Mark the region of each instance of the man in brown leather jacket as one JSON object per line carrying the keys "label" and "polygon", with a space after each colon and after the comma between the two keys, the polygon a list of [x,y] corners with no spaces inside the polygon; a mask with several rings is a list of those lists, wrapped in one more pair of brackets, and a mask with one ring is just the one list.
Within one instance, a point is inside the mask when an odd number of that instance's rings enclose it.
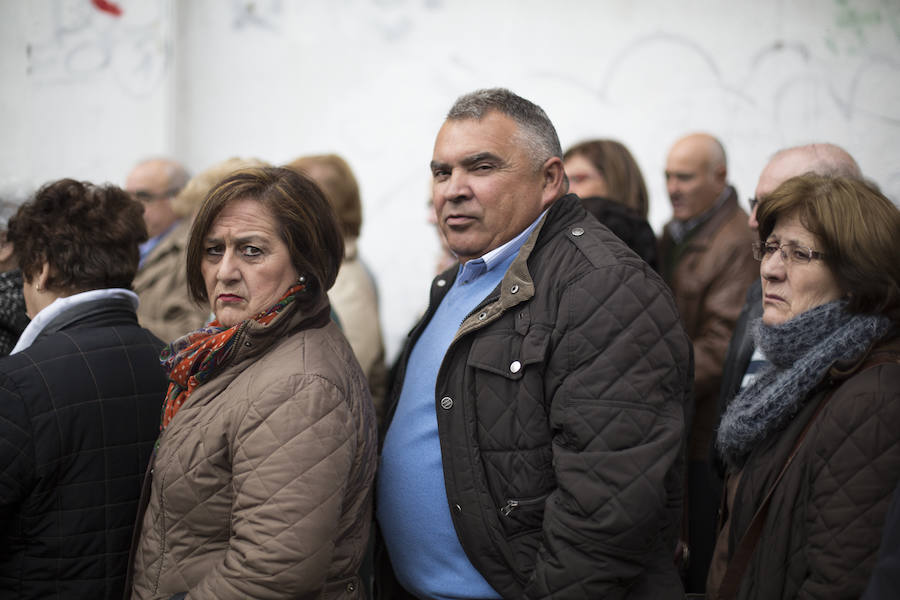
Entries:
{"label": "man in brown leather jacket", "polygon": [[663,277],[671,287],[685,328],[693,343],[695,365],[694,378],[694,412],[688,438],[688,525],[687,540],[691,556],[686,584],[688,592],[702,592],[714,540],[716,506],[708,458],[716,414],[716,402],[722,374],[723,360],[748,287],[758,275],[758,264],[752,257],[751,246],[754,239],[747,223],[748,215],[739,206],[734,188],[727,184],[727,165],[725,152],[720,142],[708,134],[696,133],[678,140],[671,149],[666,162],[666,183],[673,209],[673,219],[665,227],[660,242],[660,259]]}

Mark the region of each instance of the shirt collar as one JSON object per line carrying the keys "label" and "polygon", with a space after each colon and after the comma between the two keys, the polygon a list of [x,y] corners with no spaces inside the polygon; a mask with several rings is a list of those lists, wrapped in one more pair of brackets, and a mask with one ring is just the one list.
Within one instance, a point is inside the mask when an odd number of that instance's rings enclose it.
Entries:
{"label": "shirt collar", "polygon": [[154,237],[149,239],[145,242],[139,244],[140,260],[139,266],[143,266],[144,261],[153,249],[178,225],[179,221],[177,220],[172,224],[166,230]]}
{"label": "shirt collar", "polygon": [[725,203],[731,195],[732,189],[731,185],[726,185],[720,195],[712,206],[704,212],[693,218],[685,221],[673,220],[670,227],[670,233],[673,239],[676,243],[680,243],[684,240],[694,231],[709,220]]}
{"label": "shirt collar", "polygon": [[464,264],[460,265],[457,278],[462,284],[473,280],[504,263],[512,256],[517,254],[537,225],[550,208],[543,211],[532,223],[510,241],[488,252],[479,258],[468,261]]}

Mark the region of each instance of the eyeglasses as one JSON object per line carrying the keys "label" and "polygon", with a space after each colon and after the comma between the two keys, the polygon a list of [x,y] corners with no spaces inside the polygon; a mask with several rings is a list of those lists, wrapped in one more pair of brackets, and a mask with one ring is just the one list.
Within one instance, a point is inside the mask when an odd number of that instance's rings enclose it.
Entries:
{"label": "eyeglasses", "polygon": [[146,204],[173,197],[178,193],[178,189],[171,189],[160,193],[154,193],[144,190],[138,190],[131,193],[131,194],[134,199]]}
{"label": "eyeglasses", "polygon": [[761,261],[774,255],[776,251],[780,251],[782,260],[787,264],[793,263],[802,264],[808,264],[811,260],[824,258],[826,254],[810,249],[809,247],[799,246],[791,243],[779,244],[775,242],[752,242],[753,255],[756,260]]}

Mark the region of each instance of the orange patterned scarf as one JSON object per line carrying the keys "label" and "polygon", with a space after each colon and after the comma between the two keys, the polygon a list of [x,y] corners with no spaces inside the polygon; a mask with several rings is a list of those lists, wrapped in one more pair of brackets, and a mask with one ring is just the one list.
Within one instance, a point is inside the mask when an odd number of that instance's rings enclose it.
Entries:
{"label": "orange patterned scarf", "polygon": [[236,351],[235,341],[238,333],[247,327],[254,321],[266,326],[272,321],[290,304],[295,300],[297,294],[305,290],[305,284],[300,283],[291,287],[283,297],[272,306],[253,317],[229,328],[222,327],[217,320],[212,321],[208,326],[188,334],[176,340],[163,349],[160,355],[160,361],[168,373],[170,382],[164,403],[160,431],[166,427],[187,399],[195,389],[209,380],[217,373],[220,367],[228,363]]}

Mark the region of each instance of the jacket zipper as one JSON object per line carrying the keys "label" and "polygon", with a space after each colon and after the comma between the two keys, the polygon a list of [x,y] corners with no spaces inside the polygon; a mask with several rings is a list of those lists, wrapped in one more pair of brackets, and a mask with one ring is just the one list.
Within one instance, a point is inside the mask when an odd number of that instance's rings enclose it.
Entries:
{"label": "jacket zipper", "polygon": [[506,505],[499,509],[501,514],[505,517],[509,517],[512,512],[518,508],[536,505],[544,502],[549,495],[550,494],[545,494],[536,498],[522,499],[507,499]]}

